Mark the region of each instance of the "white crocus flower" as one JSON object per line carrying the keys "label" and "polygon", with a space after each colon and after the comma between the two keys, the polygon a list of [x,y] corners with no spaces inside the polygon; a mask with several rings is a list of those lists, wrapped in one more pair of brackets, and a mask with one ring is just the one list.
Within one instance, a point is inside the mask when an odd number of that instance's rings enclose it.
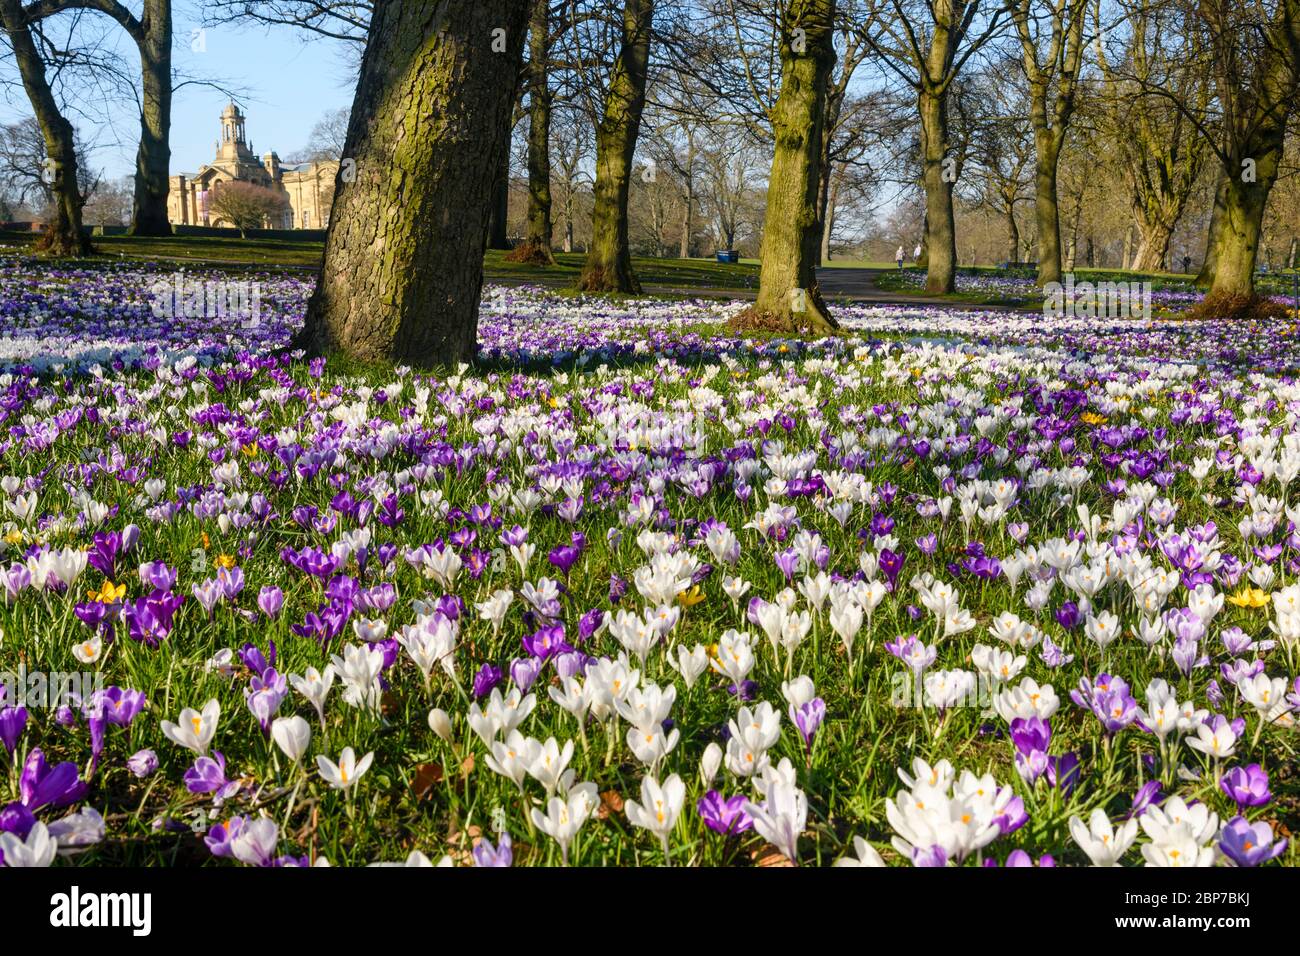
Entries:
{"label": "white crocus flower", "polygon": [[625,807],[629,822],[634,826],[649,830],[659,839],[665,855],[665,860],[670,862],[668,837],[675,825],[685,801],[685,786],[678,774],[673,774],[661,785],[651,776],[643,777],[641,789],[642,801],[628,800]]}
{"label": "white crocus flower", "polygon": [[358,761],[352,747],[345,747],[337,764],[321,754],[316,757],[317,766],[321,776],[332,788],[349,791],[370,767],[373,760],[373,752],[369,752]]}
{"label": "white crocus flower", "polygon": [[792,784],[779,783],[769,787],[766,800],[761,806],[747,800],[743,809],[753,820],[755,830],[793,862],[797,862],[797,843],[807,819],[807,801],[804,793]]}
{"label": "white crocus flower", "polygon": [[1138,831],[1138,820],[1128,820],[1116,831],[1103,809],[1097,808],[1092,811],[1087,827],[1078,816],[1072,816],[1069,821],[1070,832],[1075,841],[1096,867],[1114,867],[1135,841]]}
{"label": "white crocus flower", "polygon": [[208,747],[214,737],[220,713],[220,703],[214,698],[205,703],[201,713],[190,708],[182,710],[178,723],[162,720],[161,727],[163,734],[175,743],[202,756],[207,756]]}

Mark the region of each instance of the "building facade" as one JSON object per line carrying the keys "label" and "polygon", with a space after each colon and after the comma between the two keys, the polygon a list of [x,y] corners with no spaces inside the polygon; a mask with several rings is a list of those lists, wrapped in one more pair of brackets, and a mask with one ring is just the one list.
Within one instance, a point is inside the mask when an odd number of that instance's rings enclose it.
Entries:
{"label": "building facade", "polygon": [[232,101],[221,113],[221,138],[216,144],[216,154],[212,162],[201,167],[196,174],[171,175],[168,200],[169,221],[174,225],[218,226],[223,224],[210,208],[210,197],[225,183],[236,181],[251,183],[280,193],[287,202],[281,221],[266,222],[266,229],[322,229],[327,228],[339,164],[333,161],[284,166],[273,150],[259,159],[246,139],[245,116]]}

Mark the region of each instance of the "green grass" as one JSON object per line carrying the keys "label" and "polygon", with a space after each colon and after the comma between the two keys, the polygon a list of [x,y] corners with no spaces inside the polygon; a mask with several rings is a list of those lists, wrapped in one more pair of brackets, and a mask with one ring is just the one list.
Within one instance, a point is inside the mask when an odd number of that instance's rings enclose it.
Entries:
{"label": "green grass", "polygon": [[[182,236],[159,238],[116,236],[94,238],[97,253],[91,261],[115,261],[124,259],[203,264],[281,267],[318,267],[323,255],[323,242],[274,239],[211,238]],[[722,264],[710,259],[664,259],[636,257],[633,264],[643,285],[658,290],[741,290],[758,286],[757,263]],[[490,249],[485,256],[485,273],[487,280],[537,283],[552,288],[574,287],[581,270],[585,253],[557,253],[553,268],[506,262],[507,253]],[[0,231],[0,251],[30,253],[35,242],[36,234]]]}

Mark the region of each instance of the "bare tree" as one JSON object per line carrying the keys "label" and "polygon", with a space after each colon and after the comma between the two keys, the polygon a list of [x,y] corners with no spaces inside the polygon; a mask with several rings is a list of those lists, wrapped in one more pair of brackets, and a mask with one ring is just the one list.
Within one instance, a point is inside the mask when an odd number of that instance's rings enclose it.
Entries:
{"label": "bare tree", "polygon": [[981,0],[887,0],[886,10],[879,13],[861,35],[880,58],[880,62],[911,86],[915,94],[920,125],[919,151],[926,202],[924,242],[927,268],[926,291],[937,293],[955,292],[956,249],[953,192],[957,176],[957,158],[950,155],[949,92],[968,60],[998,35],[1005,22],[1002,7],[985,14]]}

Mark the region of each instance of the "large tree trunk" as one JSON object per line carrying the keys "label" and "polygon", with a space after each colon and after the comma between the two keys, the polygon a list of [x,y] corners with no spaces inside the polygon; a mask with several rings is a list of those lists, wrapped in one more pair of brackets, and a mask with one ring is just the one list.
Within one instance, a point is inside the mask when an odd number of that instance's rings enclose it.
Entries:
{"label": "large tree trunk", "polygon": [[828,79],[836,61],[833,39],[835,0],[786,0],[782,14],[782,87],[771,116],[775,150],[769,180],[766,217],[762,237],[760,287],[755,305],[738,323],[760,325],[765,328],[829,332],[839,328],[821,297],[815,273],[821,237],[818,212],[822,139]]}
{"label": "large tree trunk", "polygon": [[1014,262],[1018,260],[1020,244],[1020,234],[1015,215],[1014,205],[1009,205],[1006,210],[1006,220],[1008,231],[1009,247],[1009,262]]}
{"label": "large tree trunk", "polygon": [[19,0],[0,0],[0,16],[18,67],[22,82],[43,135],[46,151],[46,159],[43,174],[53,198],[52,218],[37,246],[41,251],[57,257],[78,257],[90,254],[94,250],[82,230],[82,209],[84,200],[80,192],[74,130],[71,124],[61,113],[45,74],[45,66],[33,38]]}
{"label": "large tree trunk", "polygon": [[955,225],[952,195],[955,177],[949,174],[950,165],[945,163],[948,145],[946,93],[922,88],[918,100],[921,128],[921,143],[924,187],[926,196],[925,245],[927,273],[926,292],[942,294],[955,292],[956,256]]}
{"label": "large tree trunk", "polygon": [[594,187],[593,237],[578,285],[582,291],[639,293],[641,288],[632,266],[628,234],[628,201],[634,154],[645,102],[654,0],[625,0],[620,51],[612,69],[602,115],[596,130],[596,177]]}
{"label": "large tree trunk", "polygon": [[837,179],[831,186],[822,217],[823,221],[821,229],[821,243],[819,264],[824,264],[832,261],[832,242],[836,219],[835,212],[840,190],[840,183]]}
{"label": "large tree trunk", "polygon": [[355,181],[338,183],[323,265],[298,343],[316,354],[336,348],[355,358],[429,365],[472,360],[475,350],[485,242],[497,165],[505,148],[530,0],[375,0],[344,152],[355,161]]}
{"label": "large tree trunk", "polygon": [[550,52],[549,37],[550,25],[549,18],[550,0],[535,0],[530,27],[528,77],[529,105],[528,162],[528,198],[527,231],[524,242],[508,257],[513,261],[530,262],[542,265],[554,265],[554,258],[551,246],[552,225],[551,165],[549,144],[553,95],[549,87],[548,62]]}
{"label": "large tree trunk", "polygon": [[173,39],[172,0],[146,0],[137,45],[141,59],[142,85],[141,135],[136,158],[133,210],[130,234],[142,236],[164,236],[173,234],[167,210],[170,168],[170,150],[169,141],[172,101],[172,47]]}
{"label": "large tree trunk", "polygon": [[487,248],[495,250],[511,250],[508,234],[510,151],[511,129],[507,118],[507,126],[499,155],[496,160],[492,191]]}
{"label": "large tree trunk", "polygon": [[1160,270],[1165,260],[1173,230],[1158,220],[1153,221],[1139,217],[1136,224],[1138,232],[1138,242],[1133,254],[1132,269],[1141,272],[1154,272]]}
{"label": "large tree trunk", "polygon": [[1245,183],[1238,177],[1228,178],[1220,227],[1216,240],[1214,254],[1215,268],[1209,294],[1254,294],[1254,274],[1259,247],[1263,216],[1269,191],[1276,174],[1264,178],[1262,161],[1259,165],[1261,172],[1255,183]]}
{"label": "large tree trunk", "polygon": [[1035,134],[1036,148],[1035,179],[1035,215],[1037,231],[1037,284],[1042,286],[1052,282],[1060,282],[1062,277],[1060,227],[1057,184],[1060,148],[1060,141],[1052,130],[1044,130]]}
{"label": "large tree trunk", "polygon": [[1216,267],[1216,258],[1222,229],[1224,210],[1227,202],[1228,175],[1221,171],[1217,182],[1210,220],[1207,229],[1206,248],[1201,268],[1195,279],[1195,284],[1198,288],[1207,289],[1213,284]]}
{"label": "large tree trunk", "polygon": [[694,220],[695,192],[694,188],[695,148],[694,130],[689,130],[687,137],[687,150],[686,163],[683,172],[684,187],[682,221],[682,233],[680,241],[679,258],[686,259],[691,257]]}

